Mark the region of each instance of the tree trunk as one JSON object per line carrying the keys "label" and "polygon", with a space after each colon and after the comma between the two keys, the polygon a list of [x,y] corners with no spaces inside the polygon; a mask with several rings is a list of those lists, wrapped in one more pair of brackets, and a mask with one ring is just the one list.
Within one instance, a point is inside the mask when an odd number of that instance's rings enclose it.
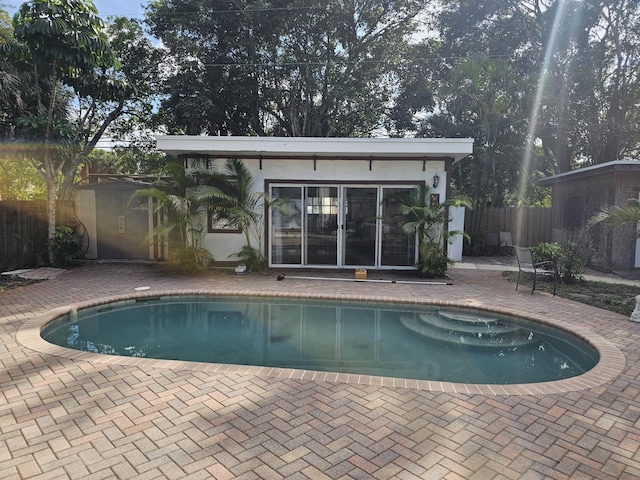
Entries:
{"label": "tree trunk", "polygon": [[54,261],[54,246],[56,219],[56,204],[57,176],[58,172],[54,165],[54,161],[52,158],[50,141],[57,88],[56,62],[53,62],[53,71],[51,80],[52,84],[47,117],[44,151],[44,175],[47,187],[48,229],[48,261],[49,265],[53,265]]}
{"label": "tree trunk", "polygon": [[53,178],[47,178],[46,180],[48,196],[47,197],[47,207],[48,229],[47,241],[48,251],[48,264],[53,265],[55,260],[54,255],[54,245],[56,221],[56,197],[57,181]]}

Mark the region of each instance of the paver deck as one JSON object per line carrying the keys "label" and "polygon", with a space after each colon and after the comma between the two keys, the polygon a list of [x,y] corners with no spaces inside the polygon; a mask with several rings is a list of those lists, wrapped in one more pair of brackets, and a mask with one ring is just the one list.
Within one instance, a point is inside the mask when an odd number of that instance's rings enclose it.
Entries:
{"label": "paver deck", "polygon": [[[534,295],[503,280],[499,271],[480,269],[452,269],[453,286],[284,279],[280,282],[273,276],[222,275],[191,278],[168,275],[151,265],[83,265],[48,281],[0,292],[0,478],[141,478],[184,478],[435,479],[635,479],[640,477],[640,325],[623,316],[538,292]],[[328,379],[288,378],[261,375],[248,368],[214,372],[147,361],[132,365],[86,357],[70,358],[25,347],[17,338],[35,319],[58,307],[112,297],[141,294],[136,287],[149,286],[148,292],[221,291],[292,294],[324,292],[336,296],[404,299],[411,302],[428,299],[517,312],[542,318],[556,318],[586,332],[592,332],[623,355],[622,361],[599,381],[553,393],[507,395],[501,392],[466,393],[332,381]]]}

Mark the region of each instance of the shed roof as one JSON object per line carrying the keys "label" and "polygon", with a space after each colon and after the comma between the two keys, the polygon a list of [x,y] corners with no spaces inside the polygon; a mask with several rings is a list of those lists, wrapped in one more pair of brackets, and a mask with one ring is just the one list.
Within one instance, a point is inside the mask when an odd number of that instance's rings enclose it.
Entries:
{"label": "shed roof", "polygon": [[438,159],[451,158],[456,162],[472,153],[473,149],[473,138],[327,138],[305,137],[243,137],[185,136],[161,135],[156,137],[157,148],[173,155],[204,155],[219,157],[297,159],[301,158],[364,159],[374,158],[397,159]]}
{"label": "shed roof", "polygon": [[131,191],[149,187],[151,183],[122,179],[118,179],[114,180],[110,180],[94,183],[85,184],[76,186],[75,189],[80,190],[110,191]]}
{"label": "shed roof", "polygon": [[567,181],[585,178],[590,176],[607,174],[615,172],[633,172],[640,173],[640,161],[630,160],[619,160],[591,166],[590,166],[540,179],[538,183],[543,186],[550,186]]}

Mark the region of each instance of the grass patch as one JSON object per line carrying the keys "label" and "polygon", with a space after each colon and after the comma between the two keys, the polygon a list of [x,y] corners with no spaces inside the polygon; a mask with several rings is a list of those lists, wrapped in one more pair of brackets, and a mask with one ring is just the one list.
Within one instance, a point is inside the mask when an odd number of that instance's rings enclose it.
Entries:
{"label": "grass patch", "polygon": [[[556,292],[558,296],[621,314],[629,317],[635,308],[635,296],[640,294],[640,286],[635,286],[623,284],[584,280],[577,283],[570,284],[559,281]],[[547,279],[539,277],[535,289],[553,294],[553,283]],[[504,271],[502,276],[515,284],[517,277],[517,272]],[[532,275],[523,275],[520,284],[531,289],[532,281]]]}

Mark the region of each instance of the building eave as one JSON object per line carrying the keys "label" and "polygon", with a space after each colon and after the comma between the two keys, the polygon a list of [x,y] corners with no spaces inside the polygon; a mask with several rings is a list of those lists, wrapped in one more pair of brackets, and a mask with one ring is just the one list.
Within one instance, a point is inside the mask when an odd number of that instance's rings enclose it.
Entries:
{"label": "building eave", "polygon": [[238,158],[291,159],[307,158],[352,160],[373,158],[422,160],[427,159],[453,159],[454,163],[473,153],[473,138],[324,138],[306,137],[222,137],[198,136],[158,135],[156,139],[158,149],[173,155],[200,155],[218,158]]}
{"label": "building eave", "polygon": [[619,160],[591,166],[590,166],[544,178],[538,180],[538,184],[542,186],[551,186],[568,180],[572,180],[581,178],[585,178],[596,175],[601,175],[605,173],[618,172],[633,172],[640,173],[640,161],[630,160]]}

